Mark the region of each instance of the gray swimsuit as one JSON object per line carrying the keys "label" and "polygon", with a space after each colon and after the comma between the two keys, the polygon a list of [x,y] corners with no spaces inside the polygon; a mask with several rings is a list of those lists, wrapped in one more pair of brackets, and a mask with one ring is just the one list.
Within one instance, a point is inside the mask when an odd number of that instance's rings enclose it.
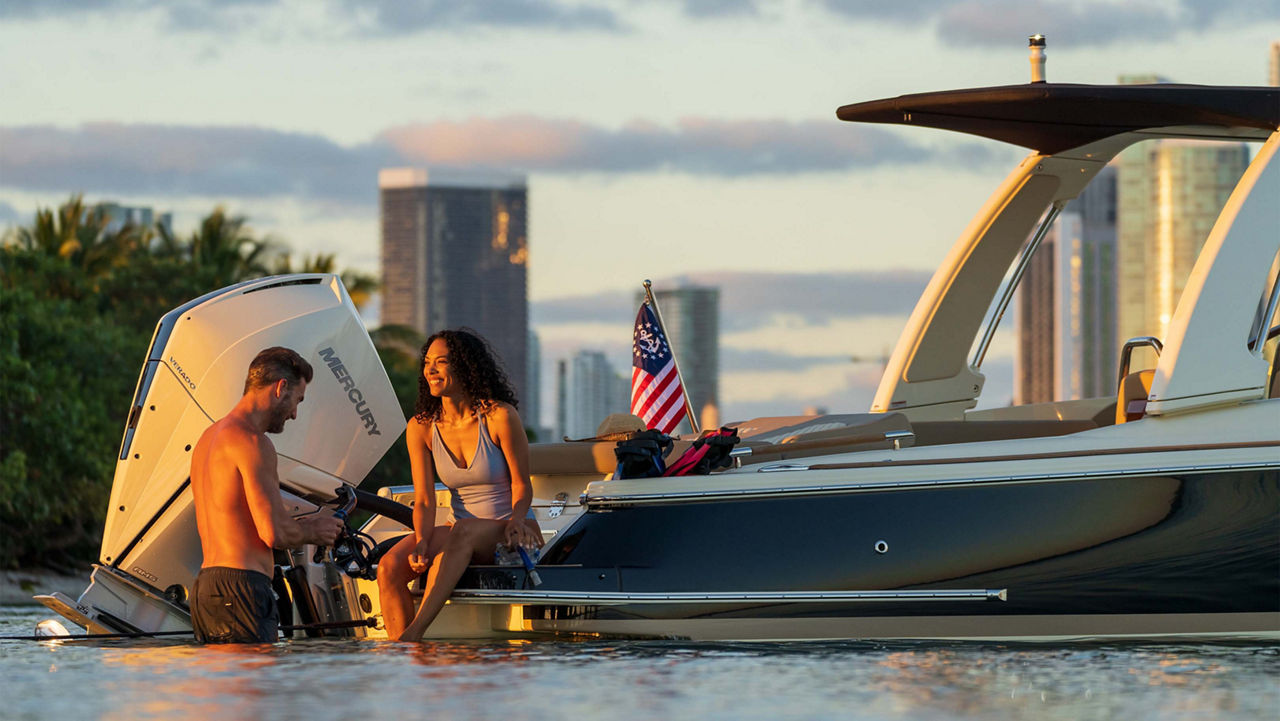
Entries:
{"label": "gray swimsuit", "polygon": [[511,518],[512,510],[511,477],[506,459],[490,437],[484,417],[480,417],[477,447],[469,468],[459,468],[446,448],[437,429],[433,424],[432,451],[437,477],[450,490],[453,519],[474,518],[504,520]]}

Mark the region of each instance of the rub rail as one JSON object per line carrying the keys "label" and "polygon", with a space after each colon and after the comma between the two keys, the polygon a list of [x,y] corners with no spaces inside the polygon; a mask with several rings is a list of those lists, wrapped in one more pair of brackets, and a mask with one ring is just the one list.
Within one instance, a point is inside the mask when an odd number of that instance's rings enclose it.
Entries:
{"label": "rub rail", "polygon": [[695,603],[718,604],[736,604],[756,602],[788,603],[907,602],[985,601],[1007,601],[1007,589],[878,590],[854,591],[717,592],[619,592],[553,591],[488,589],[457,589],[451,597],[450,603],[485,604],[587,605],[684,604]]}

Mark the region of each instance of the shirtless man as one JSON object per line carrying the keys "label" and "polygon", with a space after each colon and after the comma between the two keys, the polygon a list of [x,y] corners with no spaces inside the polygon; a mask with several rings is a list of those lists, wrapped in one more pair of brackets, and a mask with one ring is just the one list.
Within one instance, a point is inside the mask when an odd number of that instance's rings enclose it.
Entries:
{"label": "shirtless man", "polygon": [[297,408],[313,375],[312,367],[293,350],[275,346],[259,353],[250,364],[244,394],[230,413],[207,429],[196,444],[191,463],[191,485],[204,560],[191,592],[192,621],[197,640],[202,643],[267,643],[277,641],[278,615],[271,585],[274,549],[294,548],[305,544],[332,545],[343,523],[329,513],[294,520],[284,507],[278,480],[276,449],[265,433],[280,433],[287,421],[297,417]]}

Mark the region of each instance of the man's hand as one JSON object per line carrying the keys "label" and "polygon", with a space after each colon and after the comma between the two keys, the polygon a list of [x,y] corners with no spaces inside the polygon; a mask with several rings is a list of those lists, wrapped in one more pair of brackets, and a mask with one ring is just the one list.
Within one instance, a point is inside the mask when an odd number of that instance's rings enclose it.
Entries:
{"label": "man's hand", "polygon": [[431,563],[431,557],[429,553],[429,539],[427,540],[419,541],[412,552],[408,556],[408,563],[411,570],[416,574],[421,574],[426,572]]}
{"label": "man's hand", "polygon": [[504,533],[505,543],[512,548],[519,546],[529,549],[541,548],[544,542],[539,533],[534,532],[524,518],[512,518],[506,522]]}
{"label": "man's hand", "polygon": [[304,517],[297,519],[299,524],[302,528],[304,536],[303,542],[323,546],[332,546],[345,524],[342,520],[334,516],[322,513],[322,514]]}

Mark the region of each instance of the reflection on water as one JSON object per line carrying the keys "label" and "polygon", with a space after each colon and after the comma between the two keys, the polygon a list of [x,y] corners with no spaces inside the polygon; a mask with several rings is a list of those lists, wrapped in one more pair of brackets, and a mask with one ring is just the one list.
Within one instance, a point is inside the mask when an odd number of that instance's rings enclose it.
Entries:
{"label": "reflection on water", "polygon": [[[316,639],[264,646],[198,647],[177,641],[119,642],[0,642],[0,717],[26,719],[72,718],[196,720],[262,718],[332,719],[481,718],[492,719],[815,718],[925,719],[1274,718],[1280,702],[1275,673],[1280,647],[1269,645],[1093,645],[1047,647],[982,644],[869,643],[701,643],[658,641],[611,641],[401,644],[392,642]],[[0,635],[29,633],[46,610],[0,607]]]}

